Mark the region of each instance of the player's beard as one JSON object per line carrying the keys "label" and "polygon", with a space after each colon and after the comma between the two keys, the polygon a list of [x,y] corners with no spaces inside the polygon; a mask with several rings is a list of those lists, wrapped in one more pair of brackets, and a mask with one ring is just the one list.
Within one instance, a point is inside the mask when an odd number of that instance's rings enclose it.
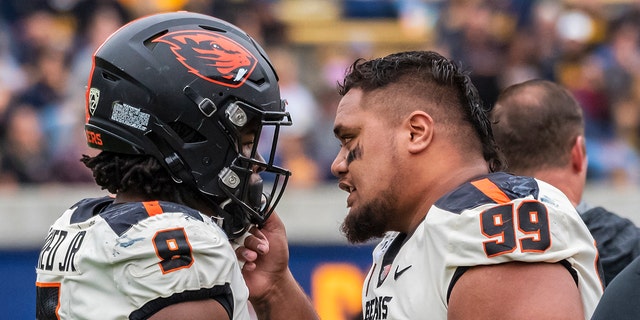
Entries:
{"label": "player's beard", "polygon": [[374,200],[359,207],[354,208],[352,207],[349,213],[345,218],[341,226],[341,230],[349,242],[353,244],[365,242],[373,238],[381,238],[388,230],[389,223],[393,217],[393,213],[397,207],[396,202],[397,199],[394,192],[395,187],[391,187],[391,189],[386,191],[380,196]]}

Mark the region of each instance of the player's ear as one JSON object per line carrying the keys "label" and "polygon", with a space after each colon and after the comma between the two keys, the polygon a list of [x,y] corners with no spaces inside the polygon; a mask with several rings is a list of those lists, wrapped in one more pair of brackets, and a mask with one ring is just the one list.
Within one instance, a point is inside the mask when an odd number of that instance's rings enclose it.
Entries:
{"label": "player's ear", "polygon": [[587,170],[587,164],[586,145],[584,136],[580,135],[576,137],[576,138],[571,148],[571,163],[572,169],[576,172],[582,172]]}
{"label": "player's ear", "polygon": [[407,119],[407,126],[410,137],[408,149],[412,153],[418,153],[425,149],[431,142],[433,137],[434,125],[433,118],[429,114],[422,111],[413,111]]}

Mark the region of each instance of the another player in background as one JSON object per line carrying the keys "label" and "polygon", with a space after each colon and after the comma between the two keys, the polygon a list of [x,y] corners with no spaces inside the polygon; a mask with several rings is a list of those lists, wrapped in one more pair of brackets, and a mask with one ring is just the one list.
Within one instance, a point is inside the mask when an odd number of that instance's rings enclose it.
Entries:
{"label": "another player in background", "polygon": [[[288,254],[282,224],[272,212],[283,191],[290,173],[272,164],[273,152],[266,161],[256,150],[263,126],[275,126],[274,149],[279,127],[292,123],[280,96],[276,74],[263,50],[245,32],[226,22],[201,14],[178,12],[149,16],[130,23],[112,35],[95,54],[87,94],[87,114],[86,133],[89,145],[102,151],[95,157],[84,156],[82,162],[92,170],[96,183],[116,196],[82,200],[63,213],[50,229],[37,264],[37,319],[250,319],[249,299],[260,319],[317,319],[306,295],[293,278],[287,266]],[[243,244],[252,250],[241,251],[245,271],[269,280],[266,284],[242,280],[241,266],[229,240],[242,241],[249,230],[254,234]],[[264,193],[261,175],[272,174],[273,187],[270,194]],[[256,268],[255,262],[277,258],[279,264],[269,264],[269,269]]]}
{"label": "another player in background", "polygon": [[640,257],[637,257],[618,274],[608,285],[605,290],[591,319],[592,320],[636,320],[640,314],[640,304],[636,303],[640,300]]}
{"label": "another player in background", "polygon": [[597,252],[592,237],[571,203],[559,190],[540,180],[499,172],[503,167],[491,130],[489,119],[468,76],[449,60],[436,53],[419,51],[398,53],[369,61],[359,60],[353,64],[341,85],[342,98],[337,109],[334,131],[341,144],[341,149],[332,166],[332,171],[339,179],[339,187],[350,194],[347,199],[349,212],[341,228],[350,242],[357,243],[383,237],[373,254],[373,263],[363,287],[363,319],[578,319],[589,319],[602,293],[602,287],[597,268]]}
{"label": "another player in background", "polygon": [[561,190],[577,209],[596,241],[603,270],[605,283],[609,283],[623,268],[640,255],[640,230],[629,219],[623,218],[601,207],[590,207],[582,197],[586,181],[588,159],[585,145],[583,112],[579,104],[569,92],[559,85],[545,80],[530,80],[506,88],[500,95],[491,113],[492,125],[496,141],[504,153],[509,172],[534,177],[549,183]]}

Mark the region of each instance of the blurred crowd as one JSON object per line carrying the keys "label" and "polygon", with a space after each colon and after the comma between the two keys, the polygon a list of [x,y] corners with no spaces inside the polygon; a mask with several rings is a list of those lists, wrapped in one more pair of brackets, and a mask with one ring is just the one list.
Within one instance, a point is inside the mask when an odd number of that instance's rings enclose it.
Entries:
{"label": "blurred crowd", "polygon": [[[287,101],[295,125],[283,130],[278,162],[294,171],[291,183],[297,187],[309,187],[332,180],[329,167],[339,147],[332,131],[333,113],[339,99],[335,85],[354,58],[375,56],[377,48],[356,43],[334,50],[293,43],[287,36],[290,25],[280,16],[279,5],[286,0],[89,0],[2,0],[0,22],[0,189],[30,184],[67,184],[92,182],[91,174],[79,161],[81,155],[96,153],[86,147],[83,134],[86,83],[91,63],[91,54],[103,40],[123,24],[140,16],[160,11],[187,10],[211,14],[240,26],[264,46],[279,73],[282,95]],[[587,123],[587,151],[589,155],[589,180],[619,185],[640,184],[640,7],[637,1],[588,0],[580,1],[509,0],[332,0],[343,8],[345,17],[351,19],[411,19],[429,35],[418,49],[437,50],[459,62],[468,69],[486,105],[490,107],[501,90],[508,85],[533,78],[543,78],[559,82],[573,92],[583,107]]]}

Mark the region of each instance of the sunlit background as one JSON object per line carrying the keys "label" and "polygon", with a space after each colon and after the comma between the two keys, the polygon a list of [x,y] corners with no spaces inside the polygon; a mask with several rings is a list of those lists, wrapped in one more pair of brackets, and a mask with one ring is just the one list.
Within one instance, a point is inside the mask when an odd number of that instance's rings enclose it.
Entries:
{"label": "sunlit background", "polygon": [[331,130],[338,99],[336,84],[356,57],[372,58],[401,50],[429,49],[437,51],[459,62],[469,70],[486,106],[491,106],[502,88],[534,77],[557,81],[572,91],[584,109],[589,163],[587,202],[605,207],[640,224],[640,214],[636,211],[640,198],[640,1],[610,0],[539,1],[531,0],[459,0],[455,1],[421,0],[186,0],[0,0],[0,236],[0,307],[3,319],[33,319],[35,315],[35,261],[48,226],[63,210],[82,198],[106,194],[92,183],[91,174],[79,161],[81,154],[95,154],[84,143],[84,91],[94,49],[111,33],[126,22],[154,12],[186,10],[210,14],[238,25],[264,46],[279,73],[282,96],[288,100],[294,125],[283,132],[279,162],[295,172],[279,211],[287,226],[291,242],[291,268],[314,301],[323,319],[350,319],[360,309],[360,285],[370,259],[371,245],[355,247],[346,244],[337,229],[345,213],[345,193],[338,190],[328,168],[339,146]]}

